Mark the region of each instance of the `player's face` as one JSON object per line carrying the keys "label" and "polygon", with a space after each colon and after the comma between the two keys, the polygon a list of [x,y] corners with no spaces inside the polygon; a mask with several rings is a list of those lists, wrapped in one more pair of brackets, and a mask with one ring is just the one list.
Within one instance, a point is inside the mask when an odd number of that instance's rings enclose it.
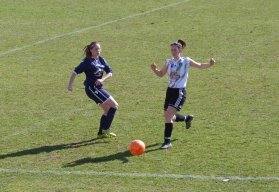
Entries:
{"label": "player's face", "polygon": [[179,56],[181,51],[177,46],[173,45],[172,47],[171,45],[171,53],[173,57],[178,57]]}
{"label": "player's face", "polygon": [[91,51],[93,57],[97,57],[100,56],[101,51],[101,47],[100,44],[96,44],[90,51]]}

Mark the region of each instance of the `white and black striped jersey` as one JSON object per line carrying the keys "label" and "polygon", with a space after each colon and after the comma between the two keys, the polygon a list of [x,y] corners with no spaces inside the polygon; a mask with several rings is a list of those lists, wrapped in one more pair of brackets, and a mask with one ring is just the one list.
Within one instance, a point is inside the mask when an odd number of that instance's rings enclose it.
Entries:
{"label": "white and black striped jersey", "polygon": [[171,88],[186,88],[188,76],[188,74],[190,66],[190,62],[188,57],[180,57],[178,60],[170,59],[169,58],[166,62],[167,67],[167,71],[169,78],[168,86]]}

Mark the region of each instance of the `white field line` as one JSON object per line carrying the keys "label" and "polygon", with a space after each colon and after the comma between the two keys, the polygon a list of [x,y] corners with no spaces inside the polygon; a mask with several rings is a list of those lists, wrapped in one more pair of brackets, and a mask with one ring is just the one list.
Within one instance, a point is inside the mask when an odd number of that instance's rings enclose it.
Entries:
{"label": "white field line", "polygon": [[135,177],[156,178],[163,178],[184,179],[188,179],[209,180],[230,181],[279,181],[279,177],[252,177],[230,176],[212,176],[194,175],[174,174],[170,174],[148,173],[131,173],[109,172],[105,172],[85,171],[87,172],[79,171],[69,171],[47,170],[36,170],[14,169],[1,169],[0,167],[0,173],[6,173],[27,174],[40,174],[61,175],[79,175],[100,176],[104,176],[125,177]]}
{"label": "white field line", "polygon": [[90,30],[102,27],[107,25],[116,23],[120,21],[131,19],[137,17],[138,17],[151,13],[159,11],[163,9],[169,8],[184,3],[191,1],[189,0],[183,0],[178,2],[169,4],[155,8],[152,9],[144,12],[131,15],[123,17],[122,18],[109,21],[96,25],[84,28],[77,30],[71,32],[65,33],[41,40],[28,45],[25,45],[21,47],[16,47],[6,51],[2,52],[0,52],[0,57],[11,53],[19,51],[41,44],[67,36],[68,36],[89,31]]}

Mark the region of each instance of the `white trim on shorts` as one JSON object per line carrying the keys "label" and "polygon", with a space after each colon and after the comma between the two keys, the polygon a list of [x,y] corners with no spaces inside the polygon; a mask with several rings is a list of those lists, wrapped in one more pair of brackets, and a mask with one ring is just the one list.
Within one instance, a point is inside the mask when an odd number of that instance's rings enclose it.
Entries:
{"label": "white trim on shorts", "polygon": [[182,89],[179,89],[179,95],[180,95],[175,104],[173,105],[177,108],[179,108],[179,105],[183,98],[183,94]]}
{"label": "white trim on shorts", "polygon": [[106,103],[106,102],[112,98],[112,96],[111,96],[105,100],[102,104]]}
{"label": "white trim on shorts", "polygon": [[[171,104],[167,105],[174,108],[178,111],[182,110],[178,108],[180,107],[177,107]],[[167,109],[166,108],[166,110],[167,110]]]}
{"label": "white trim on shorts", "polygon": [[96,86],[95,88],[102,96],[106,98],[106,100],[105,100],[106,102],[109,97],[105,96]]}
{"label": "white trim on shorts", "polygon": [[106,102],[111,98],[113,97],[111,95],[108,97],[103,94],[98,88],[94,86],[97,91],[105,98],[107,99],[104,101],[103,100],[101,104],[105,103]]}
{"label": "white trim on shorts", "polygon": [[105,102],[97,96],[91,88],[89,85],[89,89],[94,95],[95,96],[103,103]]}

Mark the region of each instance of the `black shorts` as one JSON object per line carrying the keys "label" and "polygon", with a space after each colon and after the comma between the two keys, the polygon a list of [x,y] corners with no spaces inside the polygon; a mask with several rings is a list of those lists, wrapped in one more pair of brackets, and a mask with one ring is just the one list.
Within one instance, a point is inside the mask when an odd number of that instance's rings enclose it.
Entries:
{"label": "black shorts", "polygon": [[97,103],[95,104],[101,104],[107,101],[111,96],[103,87],[90,86],[86,86],[85,89],[85,91],[88,97],[94,101]]}
{"label": "black shorts", "polygon": [[166,96],[164,106],[164,110],[166,111],[169,105],[175,108],[179,111],[181,111],[180,110],[184,104],[186,100],[186,92],[185,88],[168,88],[166,94]]}

